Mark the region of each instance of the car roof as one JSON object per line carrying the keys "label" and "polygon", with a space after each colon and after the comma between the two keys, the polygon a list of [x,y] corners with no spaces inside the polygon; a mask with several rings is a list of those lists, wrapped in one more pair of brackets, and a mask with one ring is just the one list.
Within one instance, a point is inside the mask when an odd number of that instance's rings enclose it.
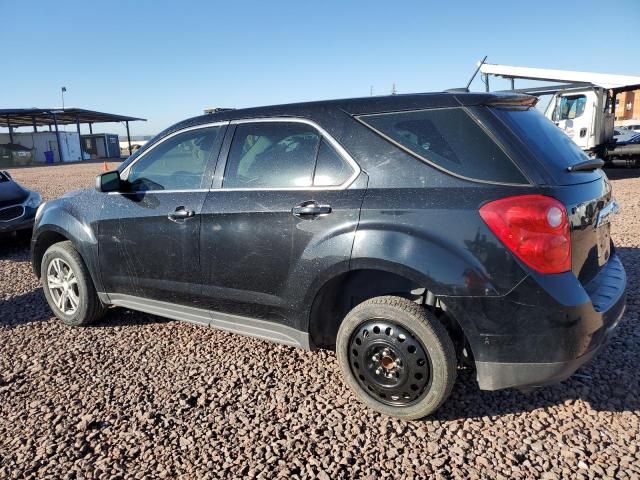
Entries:
{"label": "car roof", "polygon": [[176,125],[171,130],[204,123],[210,123],[220,121],[231,121],[252,118],[290,116],[311,118],[316,114],[323,111],[339,110],[349,115],[355,116],[395,111],[480,105],[485,104],[523,104],[534,105],[537,99],[529,95],[506,93],[473,93],[457,92],[450,92],[403,94],[305,102],[237,109],[223,109],[188,119]]}
{"label": "car roof", "polygon": [[535,105],[537,98],[533,96],[508,92],[480,93],[461,91],[466,89],[457,89],[452,91],[442,92],[403,94],[305,102],[236,109],[222,109],[187,119],[173,125],[161,132],[145,145],[133,153],[118,169],[122,171],[136,158],[168,135],[183,129],[200,125],[221,122],[257,118],[284,117],[292,117],[313,119],[322,114],[341,112],[347,115],[355,116],[389,112],[406,111],[423,109],[483,105]]}

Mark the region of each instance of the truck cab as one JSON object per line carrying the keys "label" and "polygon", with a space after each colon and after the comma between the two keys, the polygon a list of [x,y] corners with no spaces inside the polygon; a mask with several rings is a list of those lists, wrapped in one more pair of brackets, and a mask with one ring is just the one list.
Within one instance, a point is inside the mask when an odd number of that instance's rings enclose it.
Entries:
{"label": "truck cab", "polygon": [[584,151],[595,152],[599,146],[613,141],[614,115],[611,108],[610,97],[604,88],[590,88],[581,90],[560,91],[554,94],[545,111],[545,116],[551,120],[561,129]]}

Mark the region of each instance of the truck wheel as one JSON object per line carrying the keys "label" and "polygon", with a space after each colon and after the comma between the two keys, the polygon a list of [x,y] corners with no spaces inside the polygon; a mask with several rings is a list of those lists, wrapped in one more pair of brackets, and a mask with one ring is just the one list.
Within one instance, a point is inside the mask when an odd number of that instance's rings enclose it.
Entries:
{"label": "truck wheel", "polygon": [[88,271],[81,257],[70,241],[66,241],[55,244],[48,248],[43,257],[41,268],[41,275],[44,293],[47,301],[56,316],[64,323],[71,326],[82,326],[90,324],[98,320],[104,313],[106,308],[99,299]]}
{"label": "truck wheel", "polygon": [[337,358],[345,381],[363,403],[380,413],[408,420],[422,418],[436,411],[449,395],[455,382],[457,361],[453,344],[444,326],[425,308],[404,298],[393,296],[383,296],[370,299],[358,305],[346,316],[339,329],[336,342]]}

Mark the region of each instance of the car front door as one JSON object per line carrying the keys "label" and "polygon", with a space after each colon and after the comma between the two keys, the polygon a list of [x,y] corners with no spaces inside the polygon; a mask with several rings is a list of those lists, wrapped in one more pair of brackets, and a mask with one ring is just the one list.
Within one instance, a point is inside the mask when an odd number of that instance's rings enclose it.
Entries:
{"label": "car front door", "polygon": [[187,305],[198,306],[201,288],[201,274],[199,256],[200,214],[210,184],[226,125],[214,124],[186,129],[172,133],[147,150],[122,172],[122,191],[105,194],[98,231],[98,246],[100,269],[105,290],[113,300],[121,297],[130,300],[134,297]]}
{"label": "car front door", "polygon": [[329,269],[336,273],[347,270],[367,178],[345,151],[318,126],[302,121],[266,120],[239,122],[227,135],[233,141],[226,140],[221,157],[226,156],[226,164],[221,160],[216,172],[213,188],[207,197],[202,213],[201,256],[203,271],[203,295],[211,310],[286,324],[297,328],[295,318],[300,312],[310,285]]}

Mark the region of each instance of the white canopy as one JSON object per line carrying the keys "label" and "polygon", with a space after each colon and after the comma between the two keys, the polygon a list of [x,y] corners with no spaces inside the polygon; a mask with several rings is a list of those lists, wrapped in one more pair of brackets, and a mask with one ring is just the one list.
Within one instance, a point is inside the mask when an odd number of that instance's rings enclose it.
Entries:
{"label": "white canopy", "polygon": [[480,67],[481,73],[509,78],[513,78],[548,81],[555,82],[584,82],[608,89],[619,89],[628,86],[634,86],[640,84],[640,76],[636,76],[609,74],[550,69],[510,66],[484,63]]}

